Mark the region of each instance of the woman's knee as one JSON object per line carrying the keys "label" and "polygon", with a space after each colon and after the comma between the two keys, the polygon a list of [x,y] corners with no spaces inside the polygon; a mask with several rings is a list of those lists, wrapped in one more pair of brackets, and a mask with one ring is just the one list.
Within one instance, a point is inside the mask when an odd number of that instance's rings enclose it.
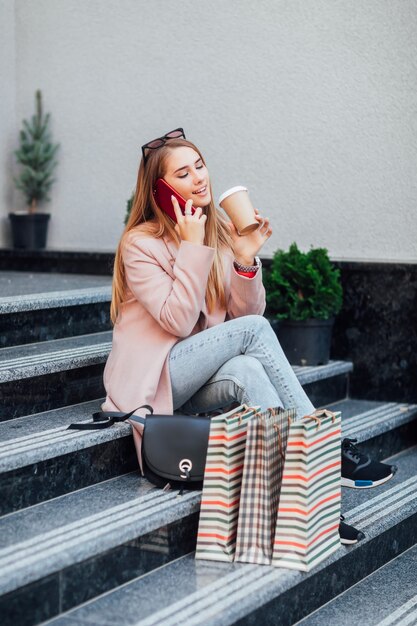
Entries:
{"label": "woman's knee", "polygon": [[249,315],[239,319],[245,320],[247,327],[251,332],[255,336],[260,337],[264,337],[264,340],[268,340],[270,336],[276,338],[276,336],[272,328],[270,322],[266,318],[261,315]]}
{"label": "woman's knee", "polygon": [[256,337],[262,337],[264,341],[268,341],[274,337],[276,341],[276,336],[268,320],[261,315],[247,315],[224,322],[235,330],[238,330],[242,335],[242,336],[247,334]]}

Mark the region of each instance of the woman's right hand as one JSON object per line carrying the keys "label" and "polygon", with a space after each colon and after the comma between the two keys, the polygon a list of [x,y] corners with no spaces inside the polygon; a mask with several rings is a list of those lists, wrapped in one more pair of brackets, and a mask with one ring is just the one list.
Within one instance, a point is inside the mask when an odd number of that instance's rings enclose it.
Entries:
{"label": "woman's right hand", "polygon": [[[181,239],[192,243],[204,245],[205,227],[207,216],[202,211],[202,207],[198,207],[195,211],[193,215],[183,215],[178,202],[175,196],[171,196],[173,206],[177,220],[175,228]],[[185,211],[191,211],[192,203],[192,198],[186,201]]]}

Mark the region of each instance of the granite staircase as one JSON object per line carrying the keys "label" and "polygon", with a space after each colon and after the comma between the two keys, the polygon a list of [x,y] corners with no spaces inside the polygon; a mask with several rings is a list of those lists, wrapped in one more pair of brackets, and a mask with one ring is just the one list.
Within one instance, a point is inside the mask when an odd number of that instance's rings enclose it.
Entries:
{"label": "granite staircase", "polygon": [[[347,521],[364,531],[367,537],[354,547],[342,547],[331,557],[308,574],[262,566],[195,561],[194,554],[200,499],[200,492],[177,493],[159,491],[139,475],[129,424],[123,423],[102,431],[71,431],[66,428],[73,421],[87,421],[103,400],[102,371],[112,341],[109,321],[110,277],[1,272],[0,327],[0,623],[27,626],[46,622],[60,626],[93,625],[245,624],[260,623],[282,624],[351,623],[350,610],[357,610],[370,587],[379,591],[378,611],[369,610],[361,624],[413,624],[417,605],[415,570],[417,534],[417,406],[349,399],[349,375],[353,366],[350,362],[331,361],[327,366],[295,368],[296,374],[316,406],[330,406],[343,411],[343,436],[356,437],[364,449],[380,459],[389,459],[399,467],[393,480],[372,490],[343,490],[343,510]],[[403,592],[388,589],[387,581],[393,579]]]}

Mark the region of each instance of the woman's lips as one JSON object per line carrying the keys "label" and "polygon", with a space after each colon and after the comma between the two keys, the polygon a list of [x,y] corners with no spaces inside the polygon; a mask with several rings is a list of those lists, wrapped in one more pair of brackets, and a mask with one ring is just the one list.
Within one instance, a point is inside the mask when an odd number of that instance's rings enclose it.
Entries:
{"label": "woman's lips", "polygon": [[207,185],[206,185],[201,192],[193,192],[193,195],[197,195],[202,196],[206,195],[207,191]]}

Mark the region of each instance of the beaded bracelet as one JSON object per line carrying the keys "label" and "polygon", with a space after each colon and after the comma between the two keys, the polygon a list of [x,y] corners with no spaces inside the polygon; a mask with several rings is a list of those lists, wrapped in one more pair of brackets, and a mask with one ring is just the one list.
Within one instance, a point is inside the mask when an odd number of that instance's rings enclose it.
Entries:
{"label": "beaded bracelet", "polygon": [[255,272],[260,268],[261,264],[259,257],[255,257],[255,265],[249,266],[243,265],[234,260],[234,266],[237,271],[248,272]]}

